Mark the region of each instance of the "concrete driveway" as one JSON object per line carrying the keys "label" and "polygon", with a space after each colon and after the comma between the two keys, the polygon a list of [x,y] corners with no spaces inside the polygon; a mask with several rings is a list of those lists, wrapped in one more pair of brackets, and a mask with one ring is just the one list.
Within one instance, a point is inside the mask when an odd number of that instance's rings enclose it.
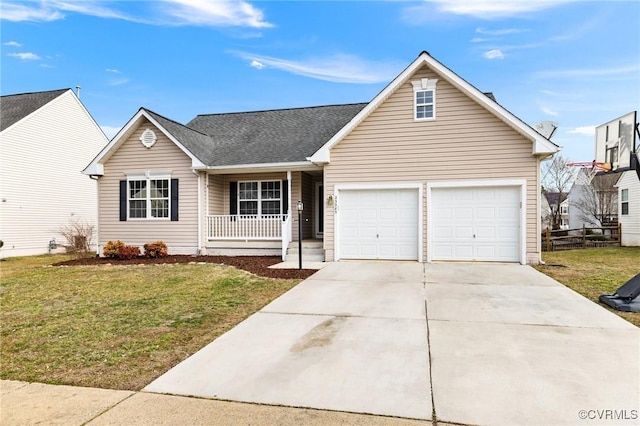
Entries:
{"label": "concrete driveway", "polygon": [[527,266],[504,264],[426,264],[394,262],[340,262],[327,266],[147,386],[144,391],[269,404],[365,413],[430,420],[434,414],[439,421],[466,424],[635,424],[640,416],[640,334],[638,328]]}

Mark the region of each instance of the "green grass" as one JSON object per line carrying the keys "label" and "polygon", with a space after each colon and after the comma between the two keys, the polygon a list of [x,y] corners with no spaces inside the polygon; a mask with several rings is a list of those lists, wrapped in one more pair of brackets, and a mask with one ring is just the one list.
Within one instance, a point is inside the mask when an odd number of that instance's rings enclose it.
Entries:
{"label": "green grass", "polygon": [[[629,279],[640,272],[640,247],[608,247],[588,249],[551,252],[545,252],[542,257],[546,265],[540,265],[535,268],[546,274],[598,304],[599,294],[611,294]],[[637,326],[640,326],[640,313],[629,313],[606,308]]]}
{"label": "green grass", "polygon": [[212,264],[182,265],[52,267],[47,265],[70,258],[59,255],[13,258],[0,262],[0,337],[0,378],[25,381],[133,390],[138,390],[179,362],[189,356],[299,282],[301,280],[279,280],[259,277],[231,267]]}

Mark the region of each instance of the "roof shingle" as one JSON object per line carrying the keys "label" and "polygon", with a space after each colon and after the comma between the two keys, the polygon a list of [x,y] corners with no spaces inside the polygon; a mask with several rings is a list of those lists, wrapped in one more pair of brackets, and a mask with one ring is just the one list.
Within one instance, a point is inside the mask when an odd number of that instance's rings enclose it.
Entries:
{"label": "roof shingle", "polygon": [[0,96],[0,131],[4,130],[35,111],[47,104],[70,89],[61,89],[51,91],[27,93],[8,95]]}
{"label": "roof shingle", "polygon": [[201,133],[209,135],[211,143],[205,146],[204,140],[200,139],[188,147],[198,158],[209,166],[218,166],[291,162],[299,162],[304,161],[321,147],[365,107],[367,103],[350,104],[248,112],[198,115],[185,126]]}

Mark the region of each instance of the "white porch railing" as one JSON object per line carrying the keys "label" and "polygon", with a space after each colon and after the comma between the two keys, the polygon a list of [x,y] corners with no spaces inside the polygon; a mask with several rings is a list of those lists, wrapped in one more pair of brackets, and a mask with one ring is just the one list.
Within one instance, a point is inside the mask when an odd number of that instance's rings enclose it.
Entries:
{"label": "white porch railing", "polygon": [[207,216],[207,238],[211,240],[216,239],[239,240],[280,240],[283,236],[283,231],[286,223],[290,222],[288,215],[278,214],[261,216],[251,215],[211,215]]}
{"label": "white porch railing", "polygon": [[291,241],[292,237],[291,226],[291,215],[285,215],[286,219],[282,223],[282,260],[285,261],[287,253],[288,245]]}

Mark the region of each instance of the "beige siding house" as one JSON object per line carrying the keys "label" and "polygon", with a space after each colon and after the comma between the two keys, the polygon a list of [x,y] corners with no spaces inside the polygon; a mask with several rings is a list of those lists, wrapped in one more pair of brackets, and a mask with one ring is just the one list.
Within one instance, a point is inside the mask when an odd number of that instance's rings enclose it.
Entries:
{"label": "beige siding house", "polygon": [[[277,254],[287,258],[290,242],[298,239],[298,228],[314,255],[329,262],[350,259],[380,259],[426,261],[486,261],[538,263],[540,259],[540,160],[556,152],[558,147],[498,104],[490,95],[481,92],[424,52],[369,103],[228,114],[200,115],[184,126],[142,108],[84,171],[98,179],[100,207],[100,245],[117,238],[136,246],[162,238],[173,253],[202,254]],[[297,207],[300,201],[304,204],[299,225]]]}
{"label": "beige siding house", "polygon": [[5,257],[44,254],[57,249],[50,242],[56,242],[59,251],[67,242],[58,230],[74,222],[82,225],[97,226],[97,197],[96,182],[88,179],[82,173],[83,168],[109,140],[70,88],[52,91],[25,93],[2,96],[0,102],[0,237],[4,244],[0,251],[0,257]]}

